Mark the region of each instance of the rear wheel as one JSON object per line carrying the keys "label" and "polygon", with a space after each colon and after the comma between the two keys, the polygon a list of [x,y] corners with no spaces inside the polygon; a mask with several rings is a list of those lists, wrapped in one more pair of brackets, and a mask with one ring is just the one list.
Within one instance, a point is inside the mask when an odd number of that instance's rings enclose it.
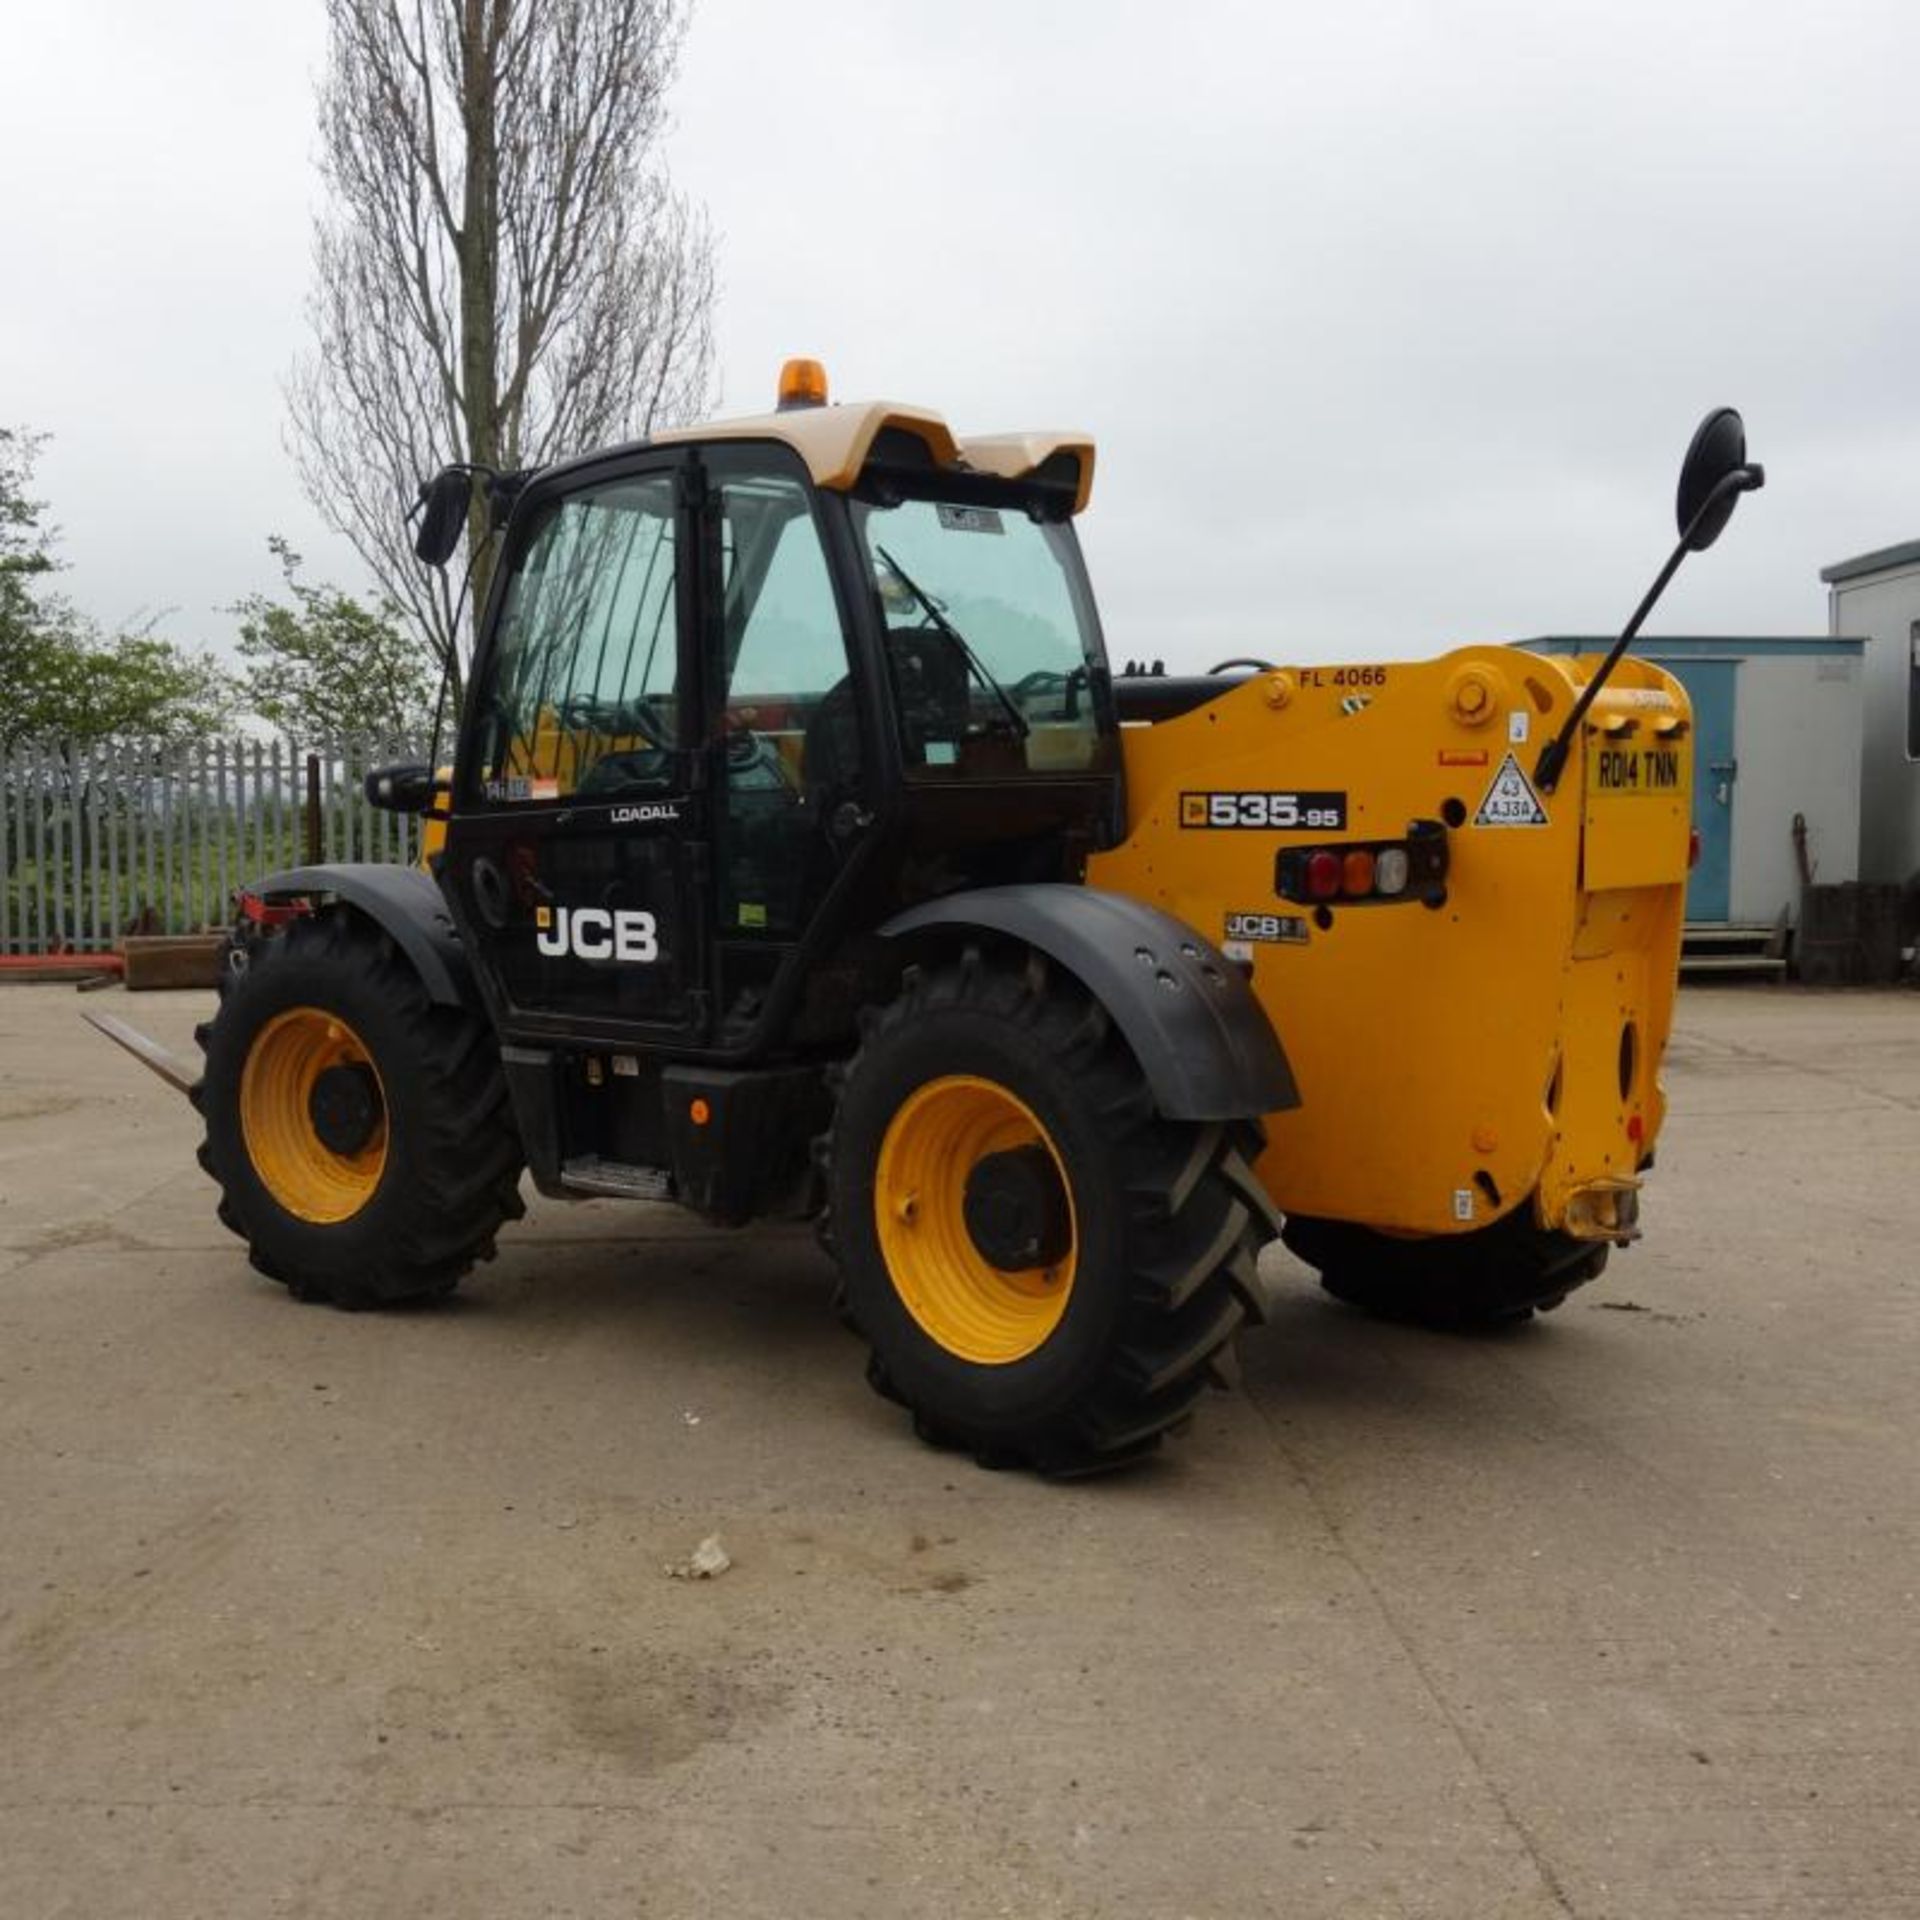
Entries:
{"label": "rear wheel", "polygon": [[878,1391],[908,1407],[923,1438],[972,1450],[986,1464],[1026,1464],[1056,1474],[1103,1469],[1147,1451],[1186,1420],[1207,1384],[1231,1381],[1236,1335],[1262,1309],[1256,1258],[1278,1221],[1249,1164],[1261,1141],[1257,1123],[1178,1123],[1159,1114],[1140,1066],[1094,1000],[1032,956],[990,963],[974,950],[951,966],[909,972],[900,997],[874,1019],[846,1073],[827,1150],[828,1242],[843,1268],[845,1316],[872,1346],[869,1376]]}
{"label": "rear wheel", "polygon": [[491,1257],[497,1228],[523,1210],[517,1189],[522,1160],[492,1033],[478,1017],[436,1003],[381,933],[345,912],[297,920],[253,949],[246,969],[225,979],[218,1016],[198,1030],[207,1068],[194,1096],[207,1126],[199,1160],[221,1187],[220,1219],[247,1243],[254,1266],[301,1298],[363,1308],[431,1298],[449,1292],[475,1260]]}
{"label": "rear wheel", "polygon": [[1289,1250],[1320,1271],[1323,1287],[1340,1300],[1378,1315],[1422,1325],[1466,1331],[1512,1325],[1559,1306],[1571,1291],[1600,1275],[1606,1265],[1609,1247],[1534,1225],[1524,1207],[1488,1227],[1458,1236],[1402,1239],[1349,1223],[1288,1216],[1283,1235]]}

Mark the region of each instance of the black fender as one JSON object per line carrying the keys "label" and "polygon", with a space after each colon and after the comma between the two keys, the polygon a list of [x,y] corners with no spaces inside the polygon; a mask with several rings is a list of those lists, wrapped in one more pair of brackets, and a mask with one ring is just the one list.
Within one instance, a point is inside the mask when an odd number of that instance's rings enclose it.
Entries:
{"label": "black fender", "polygon": [[342,863],[298,868],[270,875],[250,884],[246,890],[265,900],[329,897],[340,900],[370,918],[395,941],[415,969],[433,1001],[448,1005],[477,1006],[471,967],[436,881],[421,869],[387,864]]}
{"label": "black fender", "polygon": [[991,887],[956,893],[911,909],[882,925],[881,934],[898,939],[935,930],[982,930],[1024,942],[1077,978],[1107,1011],[1139,1061],[1162,1113],[1175,1120],[1209,1121],[1246,1118],[1300,1106],[1298,1089],[1281,1043],[1246,978],[1207,938],[1158,908],[1112,892],[1062,882]]}

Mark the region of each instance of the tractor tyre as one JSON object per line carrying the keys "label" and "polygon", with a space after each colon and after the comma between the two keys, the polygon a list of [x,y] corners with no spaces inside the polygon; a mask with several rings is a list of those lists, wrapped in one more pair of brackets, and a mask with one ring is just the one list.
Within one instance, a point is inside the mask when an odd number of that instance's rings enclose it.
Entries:
{"label": "tractor tyre", "polygon": [[462,1009],[436,1004],[385,935],[348,912],[337,911],[297,920],[253,946],[247,966],[224,977],[217,1016],[197,1030],[206,1070],[193,1096],[206,1124],[199,1162],[220,1186],[219,1219],[247,1243],[253,1266],[300,1298],[357,1310],[433,1299],[451,1291],[474,1262],[493,1257],[496,1229],[525,1210],[517,1189],[523,1161],[493,1034],[483,1020]]}
{"label": "tractor tyre", "polygon": [[1349,1223],[1289,1215],[1282,1235],[1290,1251],[1320,1271],[1322,1286],[1337,1299],[1384,1318],[1453,1331],[1483,1331],[1514,1325],[1559,1306],[1572,1290],[1599,1276],[1607,1262],[1609,1246],[1534,1225],[1525,1205],[1490,1226],[1458,1236],[1402,1239]]}
{"label": "tractor tyre", "polygon": [[1256,1259],[1280,1222],[1251,1168],[1263,1140],[1258,1121],[1187,1123],[1160,1115],[1139,1062],[1083,987],[1019,951],[991,963],[975,949],[939,969],[908,969],[899,997],[869,1021],[841,1083],[835,1118],[824,1148],[828,1240],[842,1269],[844,1314],[872,1349],[867,1376],[877,1392],[908,1409],[922,1439],[971,1451],[984,1466],[1027,1466],[1056,1476],[1105,1470],[1142,1455],[1187,1421],[1206,1386],[1234,1383],[1234,1344],[1245,1321],[1265,1317]]}

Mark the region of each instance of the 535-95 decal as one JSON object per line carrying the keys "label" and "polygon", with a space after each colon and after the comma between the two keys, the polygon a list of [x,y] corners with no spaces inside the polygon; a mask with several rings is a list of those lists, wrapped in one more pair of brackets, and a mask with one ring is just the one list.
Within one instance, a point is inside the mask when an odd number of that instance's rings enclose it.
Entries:
{"label": "535-95 decal", "polygon": [[1180,797],[1180,822],[1181,828],[1275,830],[1302,829],[1344,831],[1347,824],[1347,794],[1343,791],[1294,791],[1229,791],[1183,792]]}

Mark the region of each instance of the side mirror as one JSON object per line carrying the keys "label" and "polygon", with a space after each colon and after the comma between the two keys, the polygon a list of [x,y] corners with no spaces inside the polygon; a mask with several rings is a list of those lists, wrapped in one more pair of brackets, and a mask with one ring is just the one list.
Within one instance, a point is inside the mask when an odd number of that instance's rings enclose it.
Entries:
{"label": "side mirror", "polygon": [[1571,744],[1592,705],[1689,551],[1705,551],[1726,527],[1740,494],[1765,486],[1764,467],[1746,460],[1744,424],[1737,410],[1723,407],[1708,415],[1697,430],[1684,459],[1676,500],[1679,541],[1597,672],[1588,678],[1561,727],[1543,747],[1535,764],[1534,783],[1539,790],[1551,794],[1568,762]]}
{"label": "side mirror", "polygon": [[448,467],[419,487],[419,502],[423,513],[415,539],[416,556],[429,566],[444,566],[451,557],[465,527],[471,497],[472,477],[465,467]]}
{"label": "side mirror", "polygon": [[1686,549],[1700,553],[1711,547],[1729,522],[1740,493],[1764,485],[1764,469],[1747,463],[1744,423],[1737,409],[1721,408],[1708,415],[1697,429],[1683,462],[1676,498],[1677,530]]}
{"label": "side mirror", "polygon": [[433,769],[424,763],[394,763],[369,770],[364,779],[363,790],[367,801],[376,808],[401,814],[425,814],[436,798]]}

